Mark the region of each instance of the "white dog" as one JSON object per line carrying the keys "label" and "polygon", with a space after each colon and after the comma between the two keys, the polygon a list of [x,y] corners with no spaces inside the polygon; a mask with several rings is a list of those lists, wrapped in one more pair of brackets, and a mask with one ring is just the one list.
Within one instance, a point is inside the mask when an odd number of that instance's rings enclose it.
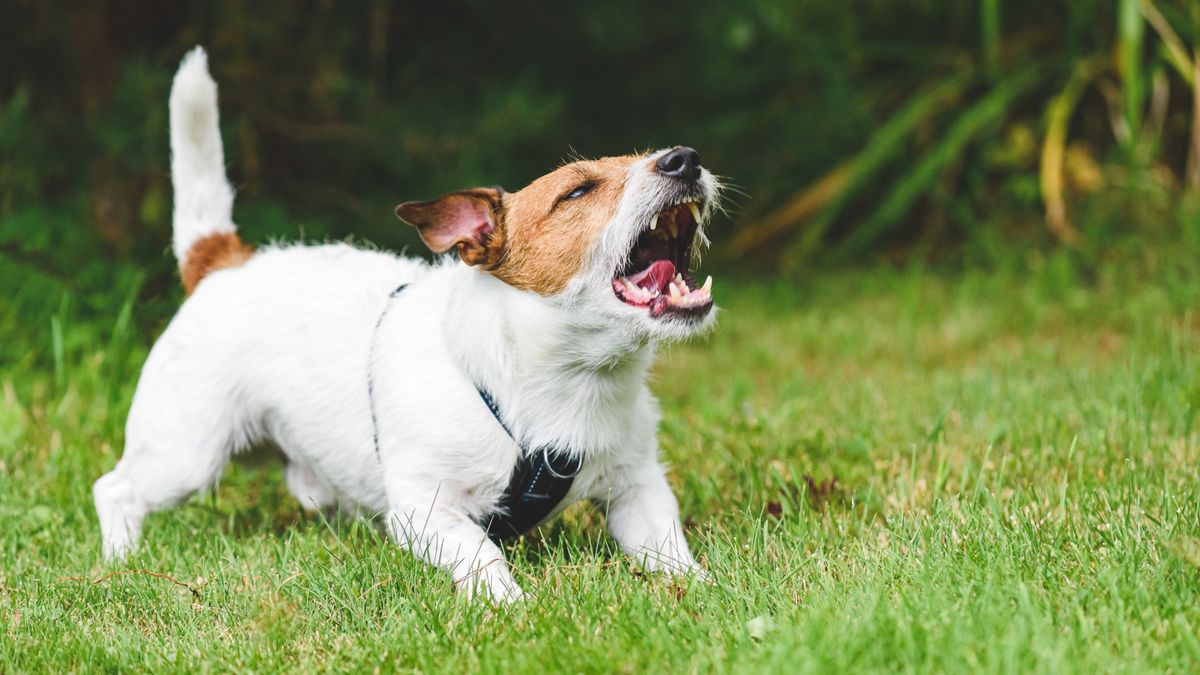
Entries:
{"label": "white dog", "polygon": [[239,241],[231,218],[233,194],[225,176],[216,94],[204,51],[197,47],[181,63],[170,97],[172,172],[175,194],[173,246],[189,296],[148,355],[127,420],[125,453],[115,469],[95,482],[94,493],[106,557],[119,560],[137,546],[144,517],[214,485],[232,454],[256,444],[273,443],[286,457],[286,484],[307,510],[349,506],[383,514],[391,537],[419,558],[450,570],[457,585],[500,602],[522,596],[495,540],[529,530],[576,500],[593,499],[605,510],[611,535],[647,569],[704,575],[685,543],[675,500],[657,457],[658,406],[646,383],[656,343],[695,335],[713,324],[711,279],[699,286],[688,271],[703,224],[714,208],[719,186],[690,147],[566,164],[515,193],[475,188],[395,209],[435,253],[458,252],[434,264],[340,244],[252,249]]}

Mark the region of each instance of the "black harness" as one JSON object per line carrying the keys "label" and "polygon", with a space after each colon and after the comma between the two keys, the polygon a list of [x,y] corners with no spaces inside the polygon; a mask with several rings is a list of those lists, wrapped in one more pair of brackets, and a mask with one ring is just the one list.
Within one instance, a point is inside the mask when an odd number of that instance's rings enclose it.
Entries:
{"label": "black harness", "polygon": [[[582,460],[552,444],[531,449],[517,439],[504,421],[500,408],[488,392],[476,385],[480,398],[496,421],[521,449],[519,458],[496,510],[481,523],[490,538],[496,540],[519,536],[531,530],[548,517],[566,496],[582,466]],[[374,404],[373,357],[376,336],[372,333],[368,367],[368,395],[376,456],[380,457],[378,427]],[[403,284],[390,294],[386,305],[375,325],[376,334],[394,298],[406,288],[407,284]]]}

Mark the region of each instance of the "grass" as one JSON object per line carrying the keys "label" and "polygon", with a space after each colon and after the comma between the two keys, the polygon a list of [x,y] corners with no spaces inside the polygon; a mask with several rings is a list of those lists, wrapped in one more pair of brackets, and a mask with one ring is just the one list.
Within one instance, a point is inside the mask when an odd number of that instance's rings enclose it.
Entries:
{"label": "grass", "polygon": [[123,418],[150,337],[130,328],[130,302],[102,322],[75,319],[65,304],[56,309],[46,342],[6,348],[15,356],[0,376],[0,671],[134,670],[555,672],[732,671],[1194,672],[1200,660],[1200,448],[1196,422],[1200,404],[1200,276],[1192,257],[1142,273],[1121,265],[1082,276],[1065,257],[1033,258],[1009,271],[982,273],[892,269],[820,275],[800,281],[717,282],[724,313],[712,339],[664,352],[654,385],[666,414],[660,438],[695,549],[718,580],[711,587],[638,575],[603,534],[602,515],[579,506],[538,538],[519,541],[508,552],[532,601],[496,612],[453,595],[450,579],[395,550],[371,525],[349,519],[331,523],[303,515],[271,465],[234,466],[215,493],[148,520],[145,548],[125,567],[102,565],[89,485],[119,456]]}

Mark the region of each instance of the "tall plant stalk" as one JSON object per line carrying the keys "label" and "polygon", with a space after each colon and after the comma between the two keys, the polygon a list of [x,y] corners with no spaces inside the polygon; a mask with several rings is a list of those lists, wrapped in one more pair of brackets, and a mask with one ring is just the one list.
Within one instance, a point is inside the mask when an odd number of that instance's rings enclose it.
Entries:
{"label": "tall plant stalk", "polygon": [[1000,35],[1001,29],[1000,0],[981,0],[980,14],[981,24],[981,33],[985,70],[989,78],[994,79],[998,77],[1000,70]]}
{"label": "tall plant stalk", "polygon": [[1200,48],[1193,51],[1193,103],[1191,137],[1185,179],[1189,189],[1193,191],[1200,190]]}
{"label": "tall plant stalk", "polygon": [[1118,15],[1118,66],[1122,84],[1122,105],[1123,121],[1128,133],[1125,137],[1129,150],[1136,144],[1141,125],[1144,91],[1141,63],[1144,35],[1144,23],[1139,6],[1141,0],[1119,0]]}

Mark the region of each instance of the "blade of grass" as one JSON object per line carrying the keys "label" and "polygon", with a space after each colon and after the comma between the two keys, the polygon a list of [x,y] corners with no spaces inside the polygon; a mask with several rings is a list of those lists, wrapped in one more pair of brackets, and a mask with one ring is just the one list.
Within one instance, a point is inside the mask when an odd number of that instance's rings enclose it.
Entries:
{"label": "blade of grass", "polygon": [[62,320],[60,315],[56,315],[51,318],[52,349],[54,364],[54,377],[57,390],[61,392],[65,384],[65,355],[62,324]]}
{"label": "blade of grass", "polygon": [[124,363],[130,352],[129,337],[130,328],[132,321],[133,308],[146,277],[145,271],[138,271],[130,283],[114,325],[104,354],[108,364],[108,375],[106,389],[111,393],[112,389],[118,378],[122,376]]}

